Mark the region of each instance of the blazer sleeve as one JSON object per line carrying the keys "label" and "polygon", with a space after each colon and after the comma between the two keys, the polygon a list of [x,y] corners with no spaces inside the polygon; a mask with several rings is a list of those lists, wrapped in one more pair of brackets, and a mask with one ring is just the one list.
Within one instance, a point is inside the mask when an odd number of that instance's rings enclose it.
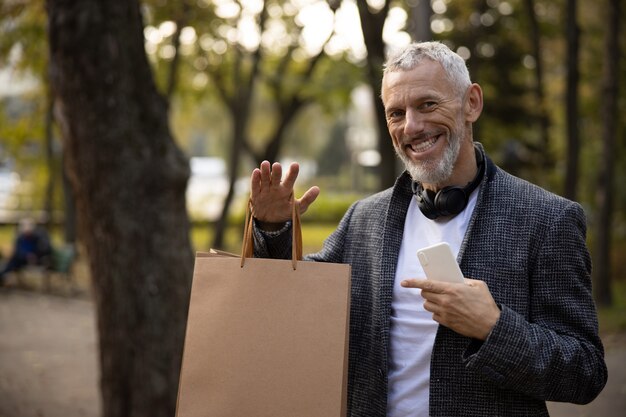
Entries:
{"label": "blazer sleeve", "polygon": [[606,385],[607,375],[603,347],[598,334],[597,316],[591,290],[591,260],[585,242],[586,229],[584,212],[578,203],[571,203],[564,208],[547,230],[546,235],[537,240],[538,249],[536,260],[530,270],[530,293],[528,318],[505,305],[500,305],[501,316],[487,339],[481,343],[474,341],[466,352],[464,359],[466,367],[503,387],[522,392],[539,399],[584,404],[593,400]]}

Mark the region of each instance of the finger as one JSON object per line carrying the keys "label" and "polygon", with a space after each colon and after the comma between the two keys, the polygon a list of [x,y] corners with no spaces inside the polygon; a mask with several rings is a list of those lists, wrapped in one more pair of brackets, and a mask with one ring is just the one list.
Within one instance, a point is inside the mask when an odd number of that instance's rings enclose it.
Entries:
{"label": "finger", "polygon": [[295,162],[290,165],[284,180],[283,183],[284,186],[289,189],[293,189],[296,180],[299,173],[299,164]]}
{"label": "finger", "polygon": [[319,187],[313,186],[303,194],[303,196],[298,200],[300,205],[300,211],[302,215],[319,195],[320,191]]}
{"label": "finger", "polygon": [[425,279],[406,279],[402,281],[401,282],[401,286],[407,288],[416,288],[429,290],[432,285],[433,284],[429,282],[427,283]]}
{"label": "finger", "polygon": [[411,279],[407,280],[403,280],[401,283],[402,286],[408,288],[418,288],[426,292],[431,292],[441,294],[446,292],[447,286],[448,283],[442,282],[426,279]]}
{"label": "finger", "polygon": [[271,171],[270,186],[275,188],[279,186],[281,182],[282,172],[282,167],[279,162],[275,162],[272,166]]}
{"label": "finger", "polygon": [[445,323],[442,323],[443,317],[438,313],[432,312],[432,319],[436,322],[440,324],[443,324]]}
{"label": "finger", "polygon": [[435,313],[437,309],[437,305],[432,302],[431,302],[428,300],[426,300],[423,304],[423,309],[432,313]]}
{"label": "finger", "polygon": [[261,183],[261,190],[267,189],[269,187],[270,183],[270,165],[269,161],[263,161],[260,166],[261,178],[260,185]]}
{"label": "finger", "polygon": [[261,173],[260,169],[256,168],[252,171],[250,183],[251,191],[251,196],[253,199],[260,193],[261,187]]}
{"label": "finger", "polygon": [[405,288],[414,288],[415,282],[417,280],[411,279],[406,279],[402,281],[401,281],[400,285]]}
{"label": "finger", "polygon": [[486,286],[485,282],[480,280],[477,280],[469,278],[465,278],[464,283],[470,287],[477,287]]}

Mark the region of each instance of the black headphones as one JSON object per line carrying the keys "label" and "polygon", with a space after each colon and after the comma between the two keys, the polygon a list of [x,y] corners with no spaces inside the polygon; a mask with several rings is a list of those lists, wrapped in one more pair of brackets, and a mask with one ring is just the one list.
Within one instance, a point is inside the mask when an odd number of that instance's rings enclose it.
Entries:
{"label": "black headphones", "polygon": [[412,191],[416,198],[418,206],[422,213],[428,218],[432,220],[436,219],[441,216],[454,216],[463,211],[467,204],[470,196],[480,183],[484,175],[485,169],[484,157],[482,151],[479,146],[475,145],[475,151],[478,170],[476,175],[473,180],[464,187],[454,186],[445,187],[436,193],[430,190],[425,190],[420,182],[412,182]]}

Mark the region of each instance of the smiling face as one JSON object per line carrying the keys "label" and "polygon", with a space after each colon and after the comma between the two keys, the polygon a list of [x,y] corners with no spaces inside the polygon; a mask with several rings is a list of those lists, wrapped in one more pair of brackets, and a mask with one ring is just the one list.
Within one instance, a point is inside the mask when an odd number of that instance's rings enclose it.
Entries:
{"label": "smiling face", "polygon": [[464,172],[466,164],[461,164],[461,168],[456,169],[460,154],[473,156],[471,124],[478,117],[471,104],[476,101],[476,94],[480,94],[480,105],[482,109],[482,95],[478,86],[474,83],[464,93],[459,93],[447,76],[439,63],[429,59],[424,59],[411,70],[400,70],[387,72],[383,78],[382,97],[385,109],[388,128],[396,151],[414,180],[439,188],[454,183],[464,183],[464,178],[473,174]]}

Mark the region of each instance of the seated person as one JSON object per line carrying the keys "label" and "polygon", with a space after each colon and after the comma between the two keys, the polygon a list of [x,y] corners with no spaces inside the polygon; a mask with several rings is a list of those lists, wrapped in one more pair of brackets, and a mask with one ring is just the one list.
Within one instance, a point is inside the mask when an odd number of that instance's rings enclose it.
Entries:
{"label": "seated person", "polygon": [[18,226],[18,232],[16,237],[12,254],[4,267],[0,272],[0,285],[3,284],[5,274],[12,271],[18,271],[27,265],[36,265],[49,266],[50,263],[51,249],[50,241],[46,232],[37,228],[33,219],[26,218],[21,220]]}

